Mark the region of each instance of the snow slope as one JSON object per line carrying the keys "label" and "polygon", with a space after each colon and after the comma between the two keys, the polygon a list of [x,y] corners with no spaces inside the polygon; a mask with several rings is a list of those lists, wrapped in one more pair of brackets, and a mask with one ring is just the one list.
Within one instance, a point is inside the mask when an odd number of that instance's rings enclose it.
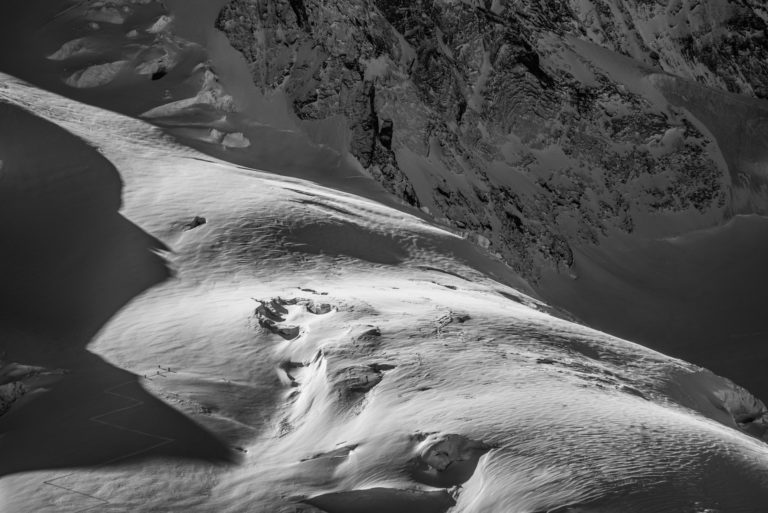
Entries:
{"label": "snow slope", "polygon": [[[728,258],[740,261],[723,273],[717,244],[729,235],[722,224],[734,214],[765,214],[766,101],[707,88],[681,77],[678,42],[662,38],[667,8],[640,2],[616,2],[616,6],[638,4],[625,13],[597,8],[601,2],[577,2],[580,22],[598,31],[560,33],[543,21],[554,18],[559,5],[496,2],[492,10],[535,31],[527,37],[540,56],[541,69],[562,81],[559,101],[514,59],[491,62],[487,39],[503,41],[520,31],[466,2],[436,2],[447,7],[436,21],[446,30],[440,50],[467,60],[456,68],[473,80],[463,129],[451,125],[428,135],[435,126],[412,89],[400,90],[401,74],[419,47],[397,37],[390,43],[405,50],[395,63],[373,55],[378,35],[397,36],[385,25],[354,25],[354,19],[378,19],[375,10],[363,13],[351,8],[372,2],[304,2],[317,23],[311,34],[295,23],[293,6],[283,3],[262,22],[235,17],[260,12],[255,2],[229,2],[218,23],[236,45],[240,35],[268,50],[263,63],[280,88],[257,88],[250,79],[262,54],[243,50],[251,66],[213,26],[221,0],[133,1],[7,0],[0,23],[0,45],[15,51],[0,52],[0,69],[76,100],[148,120],[200,152],[248,167],[306,179],[402,209],[393,194],[407,193],[411,185],[426,213],[412,208],[409,213],[451,226],[529,276],[543,275],[535,291],[549,302],[573,312],[590,325],[705,366],[738,382],[760,397],[768,397],[768,379],[765,375],[762,269],[764,228],[757,222],[744,223]],[[384,129],[389,118],[391,149],[408,178],[385,172],[374,180],[353,155],[372,150],[370,133]],[[320,101],[315,107],[305,74],[320,62],[313,51],[298,51],[316,40],[330,53],[327,69],[319,75]],[[692,16],[692,31],[704,31],[713,13],[684,2],[686,8],[674,17],[675,30],[687,31],[686,16]],[[665,251],[666,238],[696,232],[709,238],[693,246],[697,251]],[[417,15],[421,6],[389,12],[389,20],[432,26],[435,21]],[[337,100],[354,111],[349,119],[320,107]],[[748,71],[761,61],[755,48],[734,65]],[[457,62],[438,61],[422,78],[439,77]],[[620,272],[614,267],[609,278],[595,263],[621,259]],[[298,120],[292,111],[308,113],[317,107],[320,120]],[[466,155],[487,153],[487,141],[500,152],[467,161]],[[358,54],[361,74],[348,68],[348,56]],[[655,283],[669,295],[650,294],[641,286]],[[685,297],[685,290],[700,290],[706,275],[704,297]],[[628,26],[606,24],[606,17],[632,21]],[[645,261],[626,257],[629,247],[645,255]],[[373,108],[381,126],[365,122]],[[341,86],[358,90],[340,97],[336,93]],[[371,106],[368,81],[378,90]],[[650,57],[650,46],[661,54],[658,64]],[[285,80],[283,63],[297,74]],[[503,123],[494,130],[490,119],[497,115]],[[512,52],[525,58],[525,44]],[[552,273],[552,258],[564,264]],[[457,140],[450,134],[461,132],[469,138]],[[560,113],[553,127],[553,104]],[[661,270],[647,261],[664,262]]]}
{"label": "snow slope", "polygon": [[55,95],[3,74],[0,80],[3,130],[15,144],[0,145],[5,247],[34,250],[2,253],[2,269],[14,287],[0,292],[3,306],[16,305],[17,311],[2,318],[2,378],[29,387],[0,419],[0,508],[14,512],[134,511],[263,512],[459,512],[760,511],[768,496],[768,448],[764,442],[766,407],[741,388],[698,367],[553,316],[546,305],[519,291],[526,285],[507,268],[464,239],[409,214],[355,194],[220,161],[183,146],[146,123]]}
{"label": "snow slope", "polygon": [[691,360],[735,381],[760,397],[766,397],[768,382],[764,370],[768,355],[764,342],[767,334],[764,307],[768,297],[765,286],[768,279],[764,256],[768,250],[768,220],[759,216],[737,216],[722,227],[696,231],[680,237],[638,240],[619,238],[611,243],[605,242],[598,247],[581,247],[576,252],[574,272],[578,279],[564,278],[550,273],[546,275],[538,289],[546,301],[568,306],[570,312],[589,325],[678,357]]}
{"label": "snow slope", "polygon": [[[71,0],[10,0],[3,7],[4,16],[0,20],[0,45],[15,51],[0,52],[0,70],[23,79],[43,89],[55,92],[82,102],[150,121],[184,143],[225,160],[286,175],[307,177],[336,189],[351,190],[390,204],[396,202],[342,150],[345,134],[330,123],[309,128],[288,111],[285,99],[280,93],[262,94],[250,80],[245,60],[214,27],[214,21],[224,1],[194,0],[164,1],[142,0],[75,1]],[[316,144],[306,144],[311,138]]]}
{"label": "snow slope", "polygon": [[[525,275],[547,300],[577,314],[585,323],[706,366],[735,380],[761,397],[768,397],[765,311],[766,223],[738,216],[766,214],[768,128],[766,3],[752,0],[724,1],[573,0],[553,2],[432,0],[425,2],[361,0],[298,0],[290,2],[232,0],[223,9],[216,23],[249,63],[252,79],[261,90],[285,93],[298,117],[314,120],[340,119],[350,133],[349,151],[394,194],[432,214],[435,220],[467,233]],[[696,239],[696,244],[670,245],[666,238]]]}

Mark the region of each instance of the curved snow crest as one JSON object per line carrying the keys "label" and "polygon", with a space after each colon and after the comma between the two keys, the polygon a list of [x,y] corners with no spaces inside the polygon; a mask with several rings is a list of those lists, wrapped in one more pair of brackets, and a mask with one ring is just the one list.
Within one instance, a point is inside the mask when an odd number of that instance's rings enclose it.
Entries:
{"label": "curved snow crest", "polygon": [[[225,163],[181,146],[147,123],[73,102],[2,75],[0,98],[65,128],[100,150],[118,169],[124,182],[123,215],[170,247],[167,257],[176,277],[140,295],[108,323],[89,349],[140,376],[162,363],[175,371],[150,383],[153,390],[246,454],[235,471],[163,460],[104,471],[76,470],[67,476],[69,487],[110,492],[110,501],[142,512],[174,509],[176,497],[193,497],[184,505],[189,512],[306,511],[346,512],[362,506],[382,512],[422,511],[476,513],[582,511],[742,511],[768,500],[768,447],[736,425],[756,423],[740,413],[760,411],[760,404],[724,380],[682,361],[547,314],[543,304],[489,277],[467,242],[416,217],[354,195]],[[23,510],[40,511],[61,501],[61,490],[51,488],[25,494]],[[28,490],[42,476],[32,472],[15,478],[18,490]],[[70,512],[86,507],[73,500]]]}
{"label": "curved snow crest", "polygon": [[66,84],[72,87],[79,88],[92,88],[105,85],[113,81],[128,65],[128,61],[124,60],[101,64],[94,65],[74,73],[64,81]]}
{"label": "curved snow crest", "polygon": [[[123,178],[130,187],[131,173],[137,166],[132,162],[138,159],[149,159],[159,166],[165,165],[180,166],[179,157],[191,159],[183,164],[186,169],[209,169],[213,166],[234,173],[245,173],[250,177],[265,181],[308,198],[319,195],[329,200],[328,205],[313,204],[309,199],[303,204],[326,209],[327,214],[332,217],[347,209],[351,209],[345,219],[361,221],[376,216],[404,221],[412,229],[458,239],[458,235],[427,223],[412,215],[398,211],[361,197],[327,188],[304,180],[276,175],[253,169],[236,166],[203,154],[180,144],[164,134],[162,130],[146,122],[88,105],[78,103],[64,97],[39,89],[11,76],[0,73],[0,100],[23,108],[62,127],[92,144],[124,171]],[[231,139],[233,145],[245,145],[236,136]],[[344,208],[333,206],[338,202],[344,202]]]}

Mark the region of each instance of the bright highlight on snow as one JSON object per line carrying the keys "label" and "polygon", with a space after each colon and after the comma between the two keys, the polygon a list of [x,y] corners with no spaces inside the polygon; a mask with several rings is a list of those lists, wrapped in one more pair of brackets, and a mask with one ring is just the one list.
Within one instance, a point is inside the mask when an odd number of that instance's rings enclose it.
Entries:
{"label": "bright highlight on snow", "polygon": [[[561,308],[541,300],[538,289],[488,249],[492,243],[399,202],[344,148],[348,135],[338,119],[307,127],[284,108],[284,97],[261,91],[241,78],[245,64],[211,24],[223,1],[193,17],[176,1],[165,12],[153,1],[61,3],[61,38],[38,57],[52,67],[22,77],[10,63],[0,72],[0,267],[0,512],[132,511],[362,513],[463,513],[758,512],[768,501],[768,408],[746,389],[699,366],[588,327]],[[624,276],[607,265],[585,277],[585,294]],[[669,129],[656,143],[660,153],[681,143],[682,131]],[[369,61],[364,74],[371,80],[387,72],[384,59]],[[552,297],[566,297],[570,290],[548,281]],[[89,33],[67,33],[72,26],[88,27]],[[36,16],[14,4],[18,16]],[[493,13],[505,2],[486,2]],[[134,93],[141,108],[128,108]],[[581,309],[593,313],[598,301]]]}

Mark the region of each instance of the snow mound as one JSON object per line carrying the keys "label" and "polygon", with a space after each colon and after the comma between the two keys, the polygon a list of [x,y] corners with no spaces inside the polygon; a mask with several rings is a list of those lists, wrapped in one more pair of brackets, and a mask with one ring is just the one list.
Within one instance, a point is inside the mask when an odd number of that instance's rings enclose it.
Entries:
{"label": "snow mound", "polygon": [[241,132],[235,132],[233,133],[228,133],[223,135],[221,142],[222,145],[227,148],[248,148],[251,144],[250,140]]}
{"label": "snow mound", "polygon": [[48,59],[57,61],[61,61],[81,56],[98,54],[100,50],[99,44],[91,38],[86,37],[71,40],[65,43],[55,52],[49,55]]}
{"label": "snow mound", "polygon": [[90,66],[87,68],[76,72],[69,76],[65,81],[66,84],[75,88],[93,88],[103,86],[112,82],[121,72],[127,68],[129,61],[123,60]]}

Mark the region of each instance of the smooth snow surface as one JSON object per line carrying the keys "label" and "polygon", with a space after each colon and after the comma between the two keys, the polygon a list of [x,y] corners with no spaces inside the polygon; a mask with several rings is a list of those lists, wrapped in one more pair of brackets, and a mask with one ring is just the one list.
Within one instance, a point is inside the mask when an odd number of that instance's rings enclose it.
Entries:
{"label": "smooth snow surface", "polygon": [[1,129],[15,137],[0,140],[4,250],[0,262],[11,286],[0,291],[0,305],[16,308],[0,317],[5,361],[48,369],[0,420],[0,510],[14,512],[133,511],[238,512],[546,512],[757,512],[768,499],[768,446],[760,439],[766,408],[741,388],[700,368],[551,315],[547,306],[509,286],[525,287],[522,281],[467,241],[411,215],[354,194],[219,161],[178,144],[149,124],[47,93],[5,75],[0,76]]}
{"label": "smooth snow surface", "polygon": [[598,246],[580,248],[576,255],[573,271],[576,279],[548,273],[538,289],[550,302],[568,306],[570,312],[589,325],[697,363],[719,374],[730,377],[759,397],[768,397],[768,377],[764,371],[768,356],[766,344],[765,306],[768,301],[768,272],[763,255],[768,252],[768,219],[754,215],[736,217],[723,226],[672,238],[642,240],[617,237]]}

